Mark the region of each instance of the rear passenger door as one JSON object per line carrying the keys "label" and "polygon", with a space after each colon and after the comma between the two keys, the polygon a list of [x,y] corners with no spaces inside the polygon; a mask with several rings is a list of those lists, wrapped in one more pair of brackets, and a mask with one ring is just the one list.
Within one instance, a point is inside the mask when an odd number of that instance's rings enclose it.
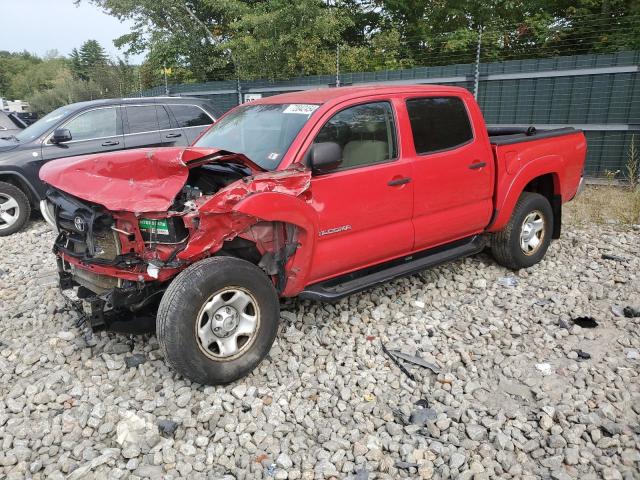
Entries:
{"label": "rear passenger door", "polygon": [[159,127],[155,104],[150,104],[146,105],[127,105],[124,107],[125,115],[125,148],[129,149],[136,148],[161,146],[162,144],[160,137]]}
{"label": "rear passenger door", "polygon": [[160,132],[160,139],[162,146],[170,147],[171,146],[186,146],[190,144],[187,137],[177,125],[177,123],[171,117],[169,113],[168,106],[164,105],[157,105],[156,108]]}
{"label": "rear passenger door", "polygon": [[488,144],[480,139],[481,132],[474,132],[468,109],[462,98],[452,95],[414,98],[406,98],[405,105],[413,140],[413,172],[415,180],[414,193],[414,204],[415,250],[424,249],[459,239],[483,231],[489,222],[493,209],[492,198],[494,170],[492,153]]}
{"label": "rear passenger door", "polygon": [[192,144],[193,142],[203,130],[214,122],[210,115],[197,105],[189,104],[167,104],[168,107],[172,113],[177,125],[185,136],[188,144]]}

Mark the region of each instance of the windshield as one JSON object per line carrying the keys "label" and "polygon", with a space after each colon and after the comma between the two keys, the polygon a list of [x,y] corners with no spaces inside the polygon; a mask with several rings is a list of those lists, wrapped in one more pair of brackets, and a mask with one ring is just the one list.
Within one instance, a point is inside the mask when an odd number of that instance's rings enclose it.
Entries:
{"label": "windshield", "polygon": [[15,134],[15,137],[21,142],[29,142],[39,137],[48,131],[49,129],[75,110],[67,106],[66,105],[65,107],[61,107],[51,112],[39,120],[23,130]]}
{"label": "windshield", "polygon": [[217,148],[243,154],[255,163],[267,170],[272,170],[276,169],[296,136],[318,106],[310,104],[261,104],[253,105],[249,104],[238,108],[215,123],[207,133],[193,145],[197,147]]}

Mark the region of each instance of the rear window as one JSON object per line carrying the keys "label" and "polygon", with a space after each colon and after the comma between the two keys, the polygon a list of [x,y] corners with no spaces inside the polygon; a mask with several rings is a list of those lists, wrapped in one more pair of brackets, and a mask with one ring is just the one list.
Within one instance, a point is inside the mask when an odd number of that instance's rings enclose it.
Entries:
{"label": "rear window", "polygon": [[174,104],[169,106],[180,128],[210,125],[212,120],[203,110],[196,106],[192,105],[178,105]]}
{"label": "rear window", "polygon": [[423,154],[455,148],[469,142],[473,137],[470,121],[462,99],[455,97],[427,97],[407,100],[407,106],[416,153]]}
{"label": "rear window", "polygon": [[150,132],[158,130],[158,124],[155,105],[150,105],[146,106],[127,106],[126,108],[130,134],[137,133]]}

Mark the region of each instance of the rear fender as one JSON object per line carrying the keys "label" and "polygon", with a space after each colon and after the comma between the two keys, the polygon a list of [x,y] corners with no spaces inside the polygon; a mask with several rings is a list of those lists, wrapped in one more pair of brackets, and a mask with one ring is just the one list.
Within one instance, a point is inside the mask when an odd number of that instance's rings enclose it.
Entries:
{"label": "rear fender", "polygon": [[493,222],[487,230],[491,232],[496,232],[501,230],[505,227],[509,220],[517,202],[527,185],[536,178],[544,175],[551,174],[553,178],[554,186],[554,195],[560,195],[564,200],[565,196],[562,191],[562,178],[560,173],[562,165],[562,157],[555,155],[551,155],[539,158],[525,165],[516,175],[511,178],[506,178],[499,182],[496,192],[496,208],[497,214]]}

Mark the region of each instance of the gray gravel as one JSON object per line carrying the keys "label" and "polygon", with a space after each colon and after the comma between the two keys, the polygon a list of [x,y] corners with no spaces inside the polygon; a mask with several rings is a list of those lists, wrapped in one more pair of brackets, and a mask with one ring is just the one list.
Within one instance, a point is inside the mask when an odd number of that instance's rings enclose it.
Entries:
{"label": "gray gravel", "polygon": [[[515,274],[495,265],[486,254],[466,259],[350,297],[335,306],[295,301],[284,308],[281,332],[268,359],[247,379],[225,387],[200,387],[177,376],[163,363],[155,337],[100,332],[90,338],[74,325],[76,315],[68,311],[55,285],[55,263],[50,251],[53,235],[42,222],[32,222],[26,231],[0,240],[0,478],[237,478],[316,479],[329,478],[546,478],[615,479],[640,478],[640,320],[619,316],[624,306],[640,307],[640,231],[612,225],[591,228],[567,227],[542,264]],[[441,368],[440,374],[404,363],[417,380],[409,380],[381,351],[381,344],[417,356]],[[599,327],[587,330],[573,325],[571,319],[582,316],[595,317]],[[414,411],[425,408],[419,426],[407,422]],[[606,252],[623,257],[623,261],[601,259]],[[578,349],[591,355],[589,359],[579,358]]]}

